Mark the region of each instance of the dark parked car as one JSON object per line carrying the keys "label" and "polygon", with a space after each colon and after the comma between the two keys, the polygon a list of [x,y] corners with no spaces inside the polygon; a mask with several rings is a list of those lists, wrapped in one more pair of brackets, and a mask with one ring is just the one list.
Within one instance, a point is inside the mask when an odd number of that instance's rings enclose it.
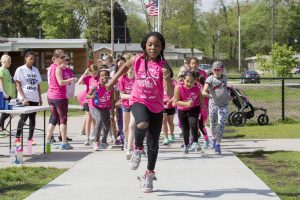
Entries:
{"label": "dark parked car", "polygon": [[258,72],[254,71],[247,71],[241,74],[241,83],[260,83],[260,74],[259,76]]}

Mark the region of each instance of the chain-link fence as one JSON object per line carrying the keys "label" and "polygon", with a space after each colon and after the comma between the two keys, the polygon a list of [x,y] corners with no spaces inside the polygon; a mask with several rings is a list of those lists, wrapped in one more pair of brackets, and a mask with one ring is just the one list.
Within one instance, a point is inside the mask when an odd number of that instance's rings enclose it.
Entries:
{"label": "chain-link fence", "polygon": [[[284,78],[286,79],[278,78],[261,78],[259,83],[253,83],[245,84],[245,80],[236,78],[229,78],[228,85],[243,91],[247,97],[249,101],[254,107],[258,107],[267,109],[267,114],[269,117],[270,122],[286,119],[287,118],[295,120],[300,121],[300,78]],[[258,116],[264,112],[258,110],[254,113],[255,115],[249,120],[253,121],[257,121]],[[229,108],[229,113],[238,110],[231,101]]]}

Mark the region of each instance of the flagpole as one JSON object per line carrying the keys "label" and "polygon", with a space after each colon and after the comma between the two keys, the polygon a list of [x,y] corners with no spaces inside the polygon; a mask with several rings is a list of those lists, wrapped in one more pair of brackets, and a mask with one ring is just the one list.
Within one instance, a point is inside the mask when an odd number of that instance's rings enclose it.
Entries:
{"label": "flagpole", "polygon": [[157,21],[158,20],[157,24],[158,24],[157,32],[160,32],[160,2],[161,1],[157,0],[158,12],[158,14],[157,19],[158,17]]}

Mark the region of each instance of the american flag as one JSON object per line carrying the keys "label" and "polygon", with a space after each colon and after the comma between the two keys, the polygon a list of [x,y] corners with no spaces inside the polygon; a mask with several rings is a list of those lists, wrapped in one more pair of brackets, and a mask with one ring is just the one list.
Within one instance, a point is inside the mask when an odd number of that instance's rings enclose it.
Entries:
{"label": "american flag", "polygon": [[145,8],[149,10],[148,11],[149,16],[158,16],[158,11],[159,13],[158,9],[157,0],[152,0],[152,2],[148,4],[145,4]]}

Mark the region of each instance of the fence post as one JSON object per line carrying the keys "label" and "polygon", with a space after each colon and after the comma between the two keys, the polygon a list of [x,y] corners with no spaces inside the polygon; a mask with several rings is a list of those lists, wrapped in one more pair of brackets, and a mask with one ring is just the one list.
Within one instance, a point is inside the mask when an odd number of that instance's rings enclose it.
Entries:
{"label": "fence post", "polygon": [[285,117],[285,87],[284,89],[285,84],[285,80],[283,77],[282,82],[282,91],[281,89],[282,95],[281,93],[282,97],[282,121],[284,121]]}

